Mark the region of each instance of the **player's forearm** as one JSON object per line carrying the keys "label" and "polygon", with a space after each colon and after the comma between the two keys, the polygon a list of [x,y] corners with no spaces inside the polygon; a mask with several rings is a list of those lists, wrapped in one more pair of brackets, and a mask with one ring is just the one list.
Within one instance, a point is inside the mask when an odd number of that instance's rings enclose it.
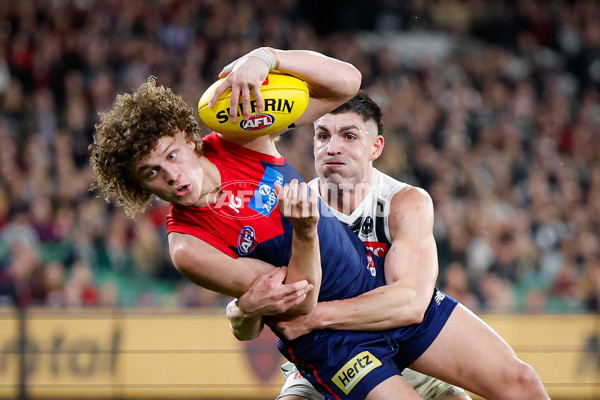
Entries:
{"label": "player's forearm", "polygon": [[419,299],[414,289],[397,285],[387,285],[363,294],[354,298],[319,303],[313,312],[313,329],[360,330],[378,330],[395,328],[421,322],[423,316],[419,311],[415,312],[415,304]]}
{"label": "player's forearm", "polygon": [[297,179],[292,179],[289,184],[280,189],[276,188],[278,192],[278,200],[280,212],[292,226],[291,256],[288,264],[287,273],[284,283],[287,284],[299,281],[305,281],[312,285],[313,289],[307,293],[303,301],[289,310],[287,314],[306,314],[313,310],[316,305],[321,285],[321,261],[318,232],[319,212],[318,208],[319,202],[317,192],[309,190],[308,185],[304,182],[299,183]]}
{"label": "player's forearm", "polygon": [[230,322],[230,330],[237,339],[242,341],[251,340],[259,336],[264,326],[263,320],[261,315],[245,313],[238,305],[236,299],[234,299],[226,306],[226,315]]}
{"label": "player's forearm", "polygon": [[350,98],[357,92],[360,87],[362,78],[359,70],[351,64],[346,62],[335,59],[313,51],[303,50],[276,50],[279,58],[279,70],[296,76],[304,80],[310,85],[311,97],[330,100],[339,99],[343,102]]}
{"label": "player's forearm", "polygon": [[438,267],[437,252],[433,236],[429,235],[427,238],[421,241],[420,246],[416,245],[408,246],[401,243],[393,243],[385,260],[385,276],[389,286],[394,287],[398,286],[411,289],[415,292],[415,296],[408,306],[416,323],[421,322],[428,308],[432,298],[438,273]]}
{"label": "player's forearm", "polygon": [[306,314],[313,310],[316,305],[320,289],[322,272],[321,267],[321,261],[319,245],[319,239],[316,227],[307,232],[294,229],[292,244],[292,254],[288,266],[288,272],[284,283],[296,282],[302,280],[306,280],[310,284],[314,285],[314,289],[307,293],[305,300],[298,305],[291,308],[287,313],[292,314]]}

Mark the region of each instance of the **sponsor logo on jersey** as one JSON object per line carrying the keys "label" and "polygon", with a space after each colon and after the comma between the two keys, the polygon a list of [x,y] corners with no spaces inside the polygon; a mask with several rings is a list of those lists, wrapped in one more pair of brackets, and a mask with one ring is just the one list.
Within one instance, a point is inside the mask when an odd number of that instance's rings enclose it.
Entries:
{"label": "sponsor logo on jersey", "polygon": [[372,276],[376,276],[377,272],[375,264],[371,255],[367,253],[367,261],[368,259],[367,270],[368,268]]}
{"label": "sponsor logo on jersey", "polygon": [[275,182],[277,182],[283,186],[284,179],[282,174],[273,168],[266,167],[265,172],[261,180],[255,190],[252,197],[249,202],[248,207],[265,216],[268,217],[278,204],[277,197],[274,187]]}
{"label": "sponsor logo on jersey", "polygon": [[436,291],[434,298],[434,300],[437,304],[439,306],[446,296],[445,294],[440,291]]}
{"label": "sponsor logo on jersey", "polygon": [[241,230],[238,239],[238,253],[243,256],[249,255],[257,246],[257,242],[254,229],[250,226],[244,226]]}
{"label": "sponsor logo on jersey", "polygon": [[388,245],[385,243],[380,242],[364,241],[365,246],[369,250],[374,254],[379,257],[385,257],[389,249],[388,250]]}
{"label": "sponsor logo on jersey", "polygon": [[249,117],[248,120],[242,120],[239,125],[241,129],[248,131],[257,131],[265,129],[271,126],[275,122],[275,118],[273,115],[265,113],[257,113],[259,114],[254,114]]}
{"label": "sponsor logo on jersey", "polygon": [[365,351],[360,353],[348,361],[335,375],[332,379],[332,382],[336,384],[346,395],[355,387],[357,383],[361,380],[370,372],[374,369],[382,365],[381,361],[379,360],[368,351]]}

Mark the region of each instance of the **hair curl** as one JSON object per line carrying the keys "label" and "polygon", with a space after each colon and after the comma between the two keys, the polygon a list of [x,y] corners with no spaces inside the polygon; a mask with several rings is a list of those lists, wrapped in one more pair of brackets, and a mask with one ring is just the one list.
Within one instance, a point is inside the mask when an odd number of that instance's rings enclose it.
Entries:
{"label": "hair curl", "polygon": [[173,136],[180,131],[185,131],[196,144],[197,151],[202,155],[202,145],[197,121],[193,117],[192,110],[182,98],[163,86],[156,86],[156,77],[151,77],[132,94],[119,94],[114,101],[113,108],[109,112],[99,113],[100,123],[95,125],[95,132],[93,136],[93,143],[90,147],[92,164],[95,182],[91,189],[100,189],[105,200],[124,207],[126,214],[132,219],[139,213],[145,211],[152,197],[152,193],[144,188],[132,173],[134,166],[154,149],[159,139],[165,136]]}

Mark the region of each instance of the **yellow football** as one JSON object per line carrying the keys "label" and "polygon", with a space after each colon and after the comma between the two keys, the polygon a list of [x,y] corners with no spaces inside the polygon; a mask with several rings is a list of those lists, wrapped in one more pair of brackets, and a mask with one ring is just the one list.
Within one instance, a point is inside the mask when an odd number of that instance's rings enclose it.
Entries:
{"label": "yellow football", "polygon": [[208,103],[216,89],[225,79],[220,79],[211,85],[200,98],[198,105],[198,111],[201,119],[207,127],[222,134],[237,137],[249,137],[267,135],[285,129],[294,123],[305,111],[309,101],[309,94],[307,84],[299,79],[290,75],[270,72],[262,85],[261,92],[264,103],[263,112],[257,112],[257,106],[253,94],[251,98],[251,113],[249,119],[244,121],[242,117],[241,107],[238,103],[237,122],[232,122],[229,117],[231,89],[227,89],[218,99],[216,103],[212,108],[208,107]]}

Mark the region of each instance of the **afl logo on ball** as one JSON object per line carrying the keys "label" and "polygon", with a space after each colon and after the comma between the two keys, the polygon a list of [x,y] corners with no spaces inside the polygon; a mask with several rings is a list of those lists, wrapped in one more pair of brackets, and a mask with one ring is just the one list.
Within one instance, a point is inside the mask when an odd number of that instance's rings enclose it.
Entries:
{"label": "afl logo on ball", "polygon": [[238,253],[243,256],[250,254],[255,248],[257,244],[255,233],[254,229],[250,226],[244,226],[240,232],[238,240]]}
{"label": "afl logo on ball", "polygon": [[240,128],[246,131],[257,131],[265,129],[271,126],[275,122],[275,118],[273,115],[265,113],[252,114],[247,121],[243,120],[240,123]]}

